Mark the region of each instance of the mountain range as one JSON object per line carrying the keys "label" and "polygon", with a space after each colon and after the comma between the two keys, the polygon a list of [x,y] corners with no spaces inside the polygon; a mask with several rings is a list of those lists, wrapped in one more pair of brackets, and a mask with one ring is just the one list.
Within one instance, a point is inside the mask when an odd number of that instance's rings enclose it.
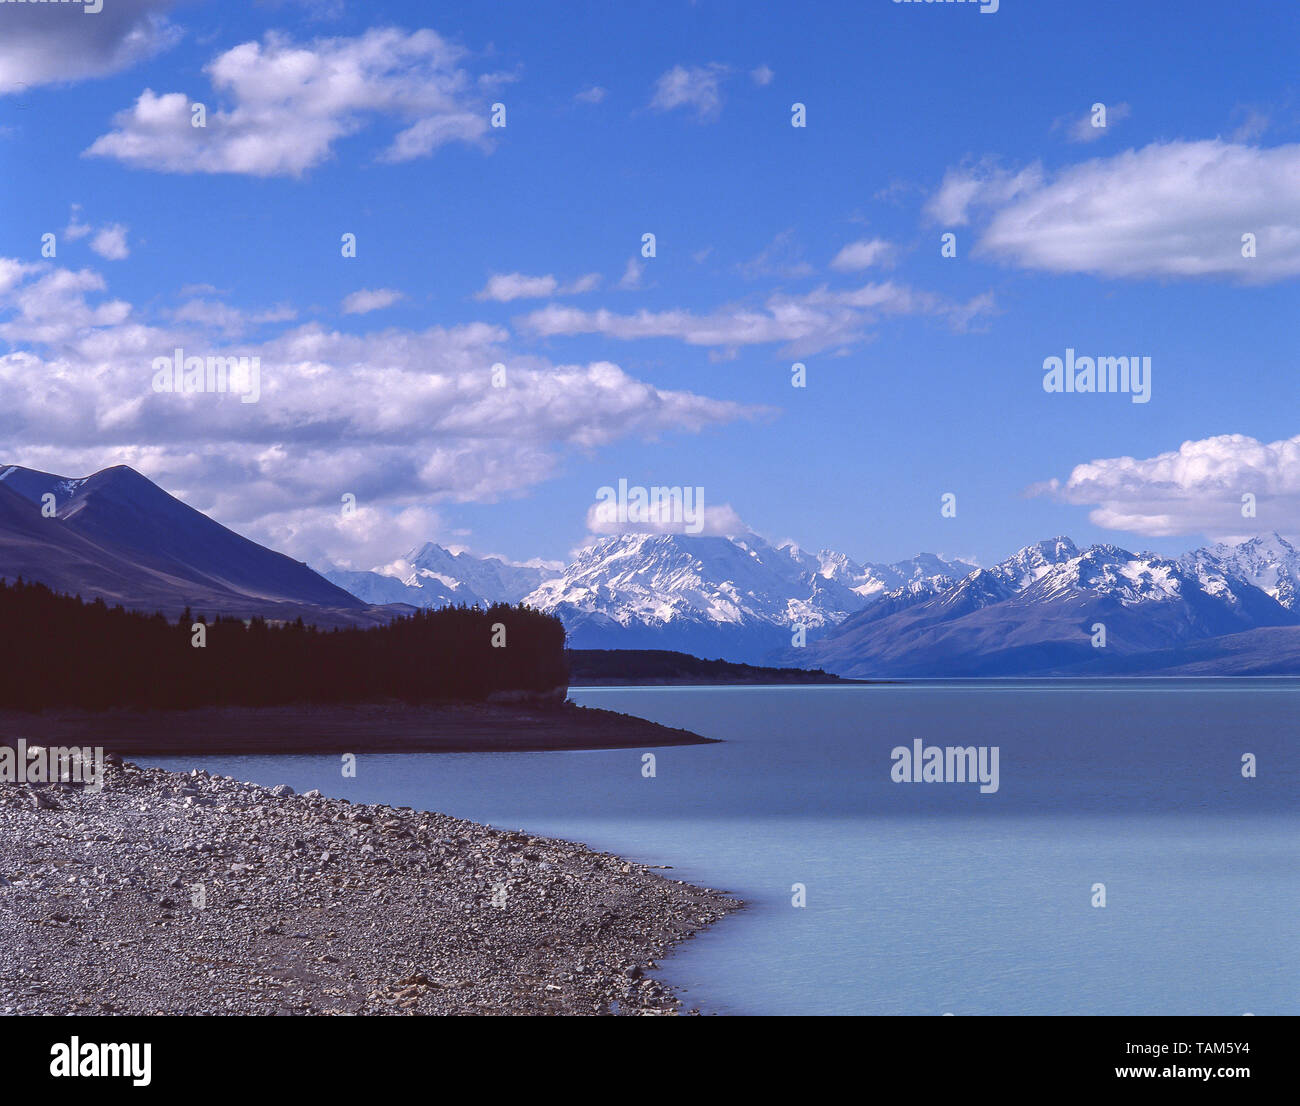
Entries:
{"label": "mountain range", "polygon": [[497,602],[517,603],[534,590],[549,575],[544,568],[524,565],[512,565],[496,557],[478,558],[464,552],[454,553],[435,543],[427,542],[387,568],[385,572],[330,569],[323,574],[327,580],[368,602],[378,604],[403,603],[418,607],[435,607],[449,605],[487,606]]}
{"label": "mountain range", "polygon": [[[564,571],[526,591],[532,575],[517,576],[499,597],[557,614],[564,622],[574,649],[667,649],[742,663],[818,668],[853,678],[906,678],[1177,673],[1184,661],[1198,673],[1300,671],[1300,551],[1274,533],[1234,545],[1216,545],[1173,558],[1101,544],[1081,549],[1065,536],[1033,543],[988,569],[927,554],[891,564],[858,562],[837,551],[809,553],[790,543],[773,545],[751,534],[734,537],[633,534],[602,538],[577,553]],[[480,562],[462,552],[451,566],[447,551],[427,545],[406,560],[437,558],[439,586],[464,598]],[[418,593],[381,590],[373,580],[357,595],[420,603]],[[792,641],[801,626],[804,645]]]}
{"label": "mountain range", "polygon": [[[1300,568],[1300,553],[1274,534],[1239,546],[1200,550],[1176,560],[1101,543],[1082,550],[1063,537],[1030,545],[993,567],[977,569],[951,587],[930,597],[893,592],[842,622],[830,636],[800,652],[802,662],[850,677],[956,677],[1137,674],[1150,669],[1144,657],[1263,628],[1300,627],[1300,616],[1286,583]],[[1275,558],[1267,569],[1255,555],[1265,549]],[[1245,564],[1254,564],[1254,576],[1242,571]]]}
{"label": "mountain range", "polygon": [[322,626],[368,624],[420,607],[522,603],[560,617],[574,649],[673,650],[732,662],[815,668],[853,678],[1143,674],[1300,674],[1300,551],[1276,533],[1195,550],[1176,559],[1102,543],[1081,549],[1064,536],[1034,543],[988,568],[926,554],[895,563],[860,562],[832,550],[810,553],[791,543],[772,544],[750,533],[733,537],[631,534],[599,538],[558,569],[475,556],[427,542],[381,571],[328,570],[325,574],[232,532],[123,465],[74,479],[16,466],[0,466],[0,578],[37,580],[65,592],[139,609],[307,620]]}
{"label": "mountain range", "polygon": [[859,564],[839,553],[808,554],[789,542],[776,547],[753,535],[735,537],[630,534],[605,538],[582,550],[562,572],[548,574],[540,568],[507,564],[498,558],[478,559],[467,553],[452,554],[431,542],[409,553],[384,573],[331,570],[324,573],[329,580],[372,602],[400,602],[423,606],[490,601],[521,602],[560,617],[568,630],[570,647],[578,649],[668,649],[745,663],[759,663],[788,645],[795,627],[802,626],[811,641],[892,590],[927,596],[952,585],[975,567],[926,554],[897,564]]}
{"label": "mountain range", "polygon": [[173,616],[189,608],[196,614],[254,616],[291,620],[301,616],[320,625],[366,624],[387,620],[393,612],[380,610],[324,579],[306,565],[240,536],[170,495],[129,466],[115,466],[78,480],[16,466],[0,466],[0,578],[39,581],[58,591]]}

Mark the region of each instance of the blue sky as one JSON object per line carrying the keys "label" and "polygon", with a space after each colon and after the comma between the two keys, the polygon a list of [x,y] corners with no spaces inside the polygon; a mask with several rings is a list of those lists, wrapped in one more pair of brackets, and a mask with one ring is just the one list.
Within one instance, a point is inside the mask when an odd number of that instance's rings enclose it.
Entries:
{"label": "blue sky", "polygon": [[[313,563],[384,564],[424,539],[519,558],[561,559],[584,541],[596,488],[618,482],[701,485],[717,526],[888,561],[923,549],[988,562],[1054,533],[1169,553],[1258,530],[1300,531],[1300,432],[1295,415],[1297,278],[1300,274],[1300,109],[1294,63],[1300,17],[1292,5],[1031,4],[1005,0],[994,14],[970,4],[665,4],[179,3],[104,0],[104,11],[0,3],[0,460],[76,475],[127,462],[224,523]],[[261,357],[262,399],[154,393],[150,363],[174,349]],[[1120,394],[1046,394],[1042,364],[1072,347],[1081,355],[1151,357],[1151,402]],[[1240,494],[1257,495],[1259,519],[1240,518]],[[807,388],[791,388],[792,362],[807,365]],[[957,494],[956,518],[940,517],[942,493]],[[957,258],[940,257],[943,233],[957,235]],[[357,257],[341,257],[342,233],[357,234]],[[791,127],[791,104],[806,105],[807,127]],[[507,366],[506,388],[491,388],[492,364]],[[207,109],[207,128],[189,125],[194,102]],[[656,257],[640,258],[644,233],[656,235]],[[1241,257],[1242,234],[1256,235],[1256,257]],[[492,104],[505,104],[506,127],[491,127]],[[1095,103],[1106,105],[1107,127],[1090,126]],[[56,257],[41,257],[44,233],[56,235]]]}

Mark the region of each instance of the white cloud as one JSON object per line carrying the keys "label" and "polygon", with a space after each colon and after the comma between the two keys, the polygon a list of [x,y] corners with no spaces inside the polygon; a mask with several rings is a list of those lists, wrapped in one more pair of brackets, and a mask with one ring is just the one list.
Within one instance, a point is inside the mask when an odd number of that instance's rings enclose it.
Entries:
{"label": "white cloud", "polygon": [[1001,169],[986,160],[973,167],[948,171],[939,189],[925,205],[924,213],[931,222],[949,226],[967,225],[970,221],[970,209],[976,205],[987,208],[1006,204],[1021,194],[1042,186],[1042,167],[1036,164],[1017,173]]}
{"label": "white cloud", "polygon": [[750,530],[730,505],[711,506],[695,500],[695,489],[691,488],[687,499],[688,489],[681,489],[680,497],[668,492],[647,502],[643,510],[632,504],[624,514],[635,517],[619,518],[613,504],[606,500],[598,500],[588,508],[586,522],[588,532],[594,535],[612,535],[634,533],[728,536],[748,534]]}
{"label": "white cloud", "polygon": [[0,295],[7,293],[19,283],[27,274],[41,270],[43,266],[37,262],[26,263],[13,259],[0,257]]}
{"label": "white cloud", "polygon": [[766,65],[761,65],[750,71],[750,75],[753,82],[760,87],[764,87],[771,84],[775,75],[772,69]]}
{"label": "white cloud", "polygon": [[95,253],[108,260],[121,260],[127,258],[130,252],[126,242],[127,228],[121,224],[113,224],[99,230],[91,241],[90,246]]}
{"label": "white cloud", "polygon": [[[1293,530],[1300,511],[1300,437],[1264,443],[1246,435],[1229,434],[1183,443],[1178,449],[1142,459],[1126,456],[1096,460],[1076,466],[1065,481],[1051,480],[1031,487],[1031,494],[1050,496],[1066,503],[1094,506],[1088,517],[1095,525],[1154,537],[1205,534],[1217,539],[1266,530]],[[1253,519],[1242,518],[1242,495],[1254,495],[1258,515]]]}
{"label": "white cloud", "polygon": [[[427,537],[429,519],[401,512],[433,509],[446,502],[489,502],[518,495],[555,474],[572,452],[589,453],[619,439],[690,433],[759,414],[758,409],[685,391],[656,388],[607,361],[559,365],[508,349],[506,329],[481,323],[416,331],[391,328],[353,336],[313,323],[282,328],[263,339],[232,341],[228,333],[280,310],[243,311],[194,300],[160,323],[110,295],[101,274],[0,259],[0,385],[5,444],[11,462],[78,476],[115,463],[130,464],[225,524],[305,560],[347,560],[348,541],[363,547],[356,564],[385,559],[409,537]],[[188,355],[259,356],[261,401],[243,404],[236,395],[154,393],[152,359],[171,356],[177,347]],[[345,492],[373,510],[350,530],[336,517]],[[491,366],[499,361],[510,365],[505,387],[494,387]]]}
{"label": "white cloud", "polygon": [[93,234],[90,244],[91,250],[101,257],[110,260],[121,260],[127,258],[130,252],[127,242],[128,227],[120,223],[106,224],[97,228],[91,224],[82,220],[82,206],[75,202],[71,207],[69,221],[62,233],[63,237],[70,241],[78,241]]}
{"label": "white cloud", "polygon": [[508,302],[524,298],[543,298],[554,294],[560,284],[554,275],[530,276],[520,273],[492,274],[485,287],[475,295],[475,299]]}
{"label": "white cloud", "polygon": [[589,292],[600,286],[601,278],[600,273],[588,273],[567,284],[562,284],[554,275],[530,276],[516,272],[515,273],[491,275],[486,285],[474,297],[481,301],[510,302],[518,299],[543,298],[554,295],[569,295]]}
{"label": "white cloud", "polygon": [[720,115],[722,104],[720,83],[729,70],[723,65],[715,63],[705,66],[689,68],[679,65],[661,75],[657,80],[650,107],[663,111],[685,108],[694,109],[700,122],[715,120]]}
{"label": "white cloud", "polygon": [[879,238],[855,241],[843,247],[831,262],[831,268],[841,271],[859,271],[873,266],[887,263],[893,255],[894,249],[891,243]]}
{"label": "white cloud", "polygon": [[64,237],[76,242],[93,232],[93,227],[89,224],[81,221],[81,204],[73,204],[71,210],[69,221],[63,232]]}
{"label": "white cloud", "polygon": [[623,290],[633,290],[640,287],[645,266],[636,257],[628,259],[623,275],[620,279],[618,287]]}
{"label": "white cloud", "polygon": [[[1091,109],[1081,116],[1066,116],[1055,121],[1052,130],[1064,129],[1068,140],[1074,143],[1090,143],[1107,136],[1115,124],[1129,117],[1131,113],[1130,105],[1125,102],[1105,106],[1105,126],[1094,126],[1094,113]],[[1101,118],[1099,113],[1096,118]]]}
{"label": "white cloud", "polygon": [[189,299],[170,312],[170,318],[174,323],[193,324],[203,330],[218,333],[226,337],[240,337],[251,328],[265,324],[292,321],[297,317],[297,312],[290,305],[282,304],[260,310],[248,311],[219,301],[200,297]]}
{"label": "white cloud", "polygon": [[352,514],[345,516],[341,510],[302,509],[283,512],[265,520],[260,530],[267,544],[278,550],[293,549],[295,557],[312,565],[366,571],[391,559],[393,550],[414,548],[443,530],[445,523],[437,510],[421,506],[412,506],[390,511],[381,504],[371,504],[359,499]]}
{"label": "white cloud", "polygon": [[644,310],[628,316],[603,309],[591,311],[553,304],[524,316],[518,324],[541,337],[594,333],[625,340],[672,337],[692,345],[729,348],[758,344],[785,343],[785,351],[797,355],[851,347],[867,340],[870,326],[886,316],[917,315],[943,318],[958,330],[993,310],[993,298],[988,292],[963,304],[888,281],[839,292],[823,286],[799,296],[772,295],[761,308],[736,305],[721,308],[704,315],[682,309],[654,312]]}
{"label": "white cloud", "polygon": [[[926,210],[935,221],[960,226],[979,211],[983,222],[975,252],[1028,269],[1062,273],[1089,273],[1111,277],[1232,277],[1245,283],[1275,281],[1300,274],[1300,144],[1263,148],[1215,140],[1157,143],[1109,157],[1090,160],[1048,176],[1037,164],[1014,174],[984,166],[950,172]],[[1242,257],[1245,234],[1255,235],[1257,257]]]}
{"label": "white cloud", "polygon": [[606,90],[602,87],[598,86],[592,86],[575,94],[574,98],[577,102],[589,104],[599,104],[604,100],[607,94]]}
{"label": "white cloud", "polygon": [[390,289],[361,289],[346,296],[342,302],[342,311],[346,314],[363,314],[389,307],[403,299],[404,293]]}
{"label": "white cloud", "polygon": [[[194,97],[182,92],[158,94],[146,88],[133,107],[116,115],[113,130],[97,139],[85,153],[117,159],[135,167],[182,173],[232,173],[263,177],[300,175],[330,157],[338,140],[363,130],[378,117],[397,120],[402,127],[379,158],[393,163],[428,156],[445,143],[459,141],[487,148],[487,105],[462,63],[466,53],[429,29],[409,32],[390,28],[371,30],[356,38],[319,39],[302,46],[272,31],[260,42],[246,42],[223,53],[206,66],[213,94]],[[204,101],[207,111],[206,127],[191,126],[191,102]]]}
{"label": "white cloud", "polygon": [[40,85],[70,83],[118,72],[174,44],[180,36],[179,30],[170,24],[163,13],[172,6],[171,0],[107,0],[100,11],[89,15],[80,4],[29,4],[3,3],[0,10],[0,96]]}

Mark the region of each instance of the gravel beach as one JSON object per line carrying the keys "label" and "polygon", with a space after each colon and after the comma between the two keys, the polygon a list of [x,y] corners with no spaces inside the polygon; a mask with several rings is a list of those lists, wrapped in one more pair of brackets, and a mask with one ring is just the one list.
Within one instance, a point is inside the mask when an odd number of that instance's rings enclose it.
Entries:
{"label": "gravel beach", "polygon": [[646,867],[575,844],[491,828],[441,815],[269,789],[197,771],[182,775],[109,759],[104,789],[0,783],[0,1014],[390,1014],[676,1014],[686,1012],[672,991],[652,977],[656,962],[677,943],[742,905],[724,894],[663,877]]}

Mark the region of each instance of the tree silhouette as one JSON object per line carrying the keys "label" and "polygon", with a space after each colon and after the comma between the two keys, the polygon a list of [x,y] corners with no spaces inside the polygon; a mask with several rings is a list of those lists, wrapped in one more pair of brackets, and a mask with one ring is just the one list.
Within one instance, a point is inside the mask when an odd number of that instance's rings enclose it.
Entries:
{"label": "tree silhouette", "polygon": [[[178,621],[55,593],[45,585],[0,581],[0,707],[33,711],[61,707],[88,708],[184,709],[205,706],[351,703],[396,700],[408,703],[485,699],[495,692],[544,692],[568,684],[564,630],[558,619],[523,606],[493,605],[485,610],[463,606],[420,611],[378,627],[321,630],[299,619],[291,623],[185,614]],[[206,648],[193,647],[191,626],[195,621],[206,621]],[[493,648],[494,625],[506,626],[506,648]]]}

